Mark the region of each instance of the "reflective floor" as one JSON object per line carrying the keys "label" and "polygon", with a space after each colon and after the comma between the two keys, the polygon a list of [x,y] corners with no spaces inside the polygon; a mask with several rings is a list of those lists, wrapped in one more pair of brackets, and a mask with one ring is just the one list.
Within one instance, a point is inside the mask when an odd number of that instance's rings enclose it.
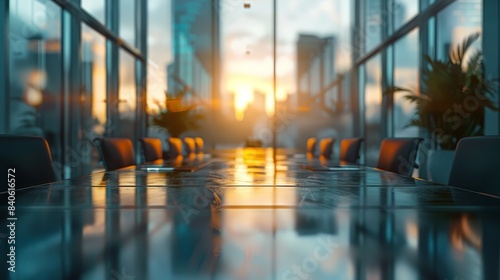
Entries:
{"label": "reflective floor", "polygon": [[[16,201],[16,273],[5,274],[16,279],[500,279],[500,199],[464,190],[407,178],[367,167],[356,170],[315,171],[307,166],[321,166],[320,162],[295,155],[290,151],[281,151],[274,162],[272,150],[251,150],[215,152],[205,167],[194,172],[150,172],[131,170],[108,172],[18,191]],[[0,195],[2,200],[8,199],[5,193]]]}

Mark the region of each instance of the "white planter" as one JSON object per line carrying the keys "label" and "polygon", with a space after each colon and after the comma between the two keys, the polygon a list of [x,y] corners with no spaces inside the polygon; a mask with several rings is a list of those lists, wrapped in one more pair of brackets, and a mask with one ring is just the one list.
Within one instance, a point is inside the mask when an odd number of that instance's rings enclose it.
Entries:
{"label": "white planter", "polygon": [[429,150],[427,157],[427,175],[429,180],[433,182],[444,184],[448,184],[448,181],[453,161],[455,153],[454,150]]}

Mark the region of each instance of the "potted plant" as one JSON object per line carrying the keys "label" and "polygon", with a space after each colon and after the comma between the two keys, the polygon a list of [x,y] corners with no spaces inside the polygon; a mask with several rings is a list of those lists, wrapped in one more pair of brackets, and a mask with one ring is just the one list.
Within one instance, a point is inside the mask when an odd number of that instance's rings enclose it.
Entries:
{"label": "potted plant", "polygon": [[468,37],[452,51],[446,60],[433,59],[426,55],[425,60],[426,64],[424,68],[420,90],[415,90],[398,87],[389,88],[389,93],[400,92],[406,92],[405,98],[416,105],[416,112],[414,118],[406,125],[420,127],[427,131],[430,138],[435,145],[436,150],[429,151],[427,158],[427,170],[429,179],[442,183],[447,183],[455,148],[459,140],[465,137],[484,135],[484,116],[485,108],[497,110],[491,98],[494,94],[492,81],[485,79],[484,74],[483,56],[481,51],[476,51],[466,58],[467,51],[479,37],[479,32]]}
{"label": "potted plant", "polygon": [[176,94],[167,94],[166,106],[160,110],[159,114],[152,118],[152,124],[166,129],[171,137],[180,137],[185,132],[191,130],[195,130],[199,128],[199,121],[205,118],[204,114],[196,110],[197,105],[192,103],[187,105],[183,103],[183,99],[186,93],[190,91],[190,87],[186,87]]}

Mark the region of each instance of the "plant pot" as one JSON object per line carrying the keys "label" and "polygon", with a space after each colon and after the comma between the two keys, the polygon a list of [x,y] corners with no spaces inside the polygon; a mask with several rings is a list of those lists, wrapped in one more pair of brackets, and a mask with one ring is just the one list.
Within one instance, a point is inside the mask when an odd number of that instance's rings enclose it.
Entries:
{"label": "plant pot", "polygon": [[438,183],[444,184],[448,184],[448,181],[453,161],[455,153],[455,150],[429,150],[427,157],[427,172],[428,180]]}

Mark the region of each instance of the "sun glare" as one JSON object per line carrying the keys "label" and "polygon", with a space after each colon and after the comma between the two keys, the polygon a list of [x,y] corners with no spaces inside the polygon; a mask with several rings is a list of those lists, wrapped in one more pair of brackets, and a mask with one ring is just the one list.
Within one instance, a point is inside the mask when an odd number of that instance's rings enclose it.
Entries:
{"label": "sun glare", "polygon": [[248,106],[254,99],[254,95],[252,87],[249,85],[238,85],[234,90],[234,94],[235,94],[234,98],[235,116],[238,121],[242,121],[244,119],[244,115],[246,110]]}

